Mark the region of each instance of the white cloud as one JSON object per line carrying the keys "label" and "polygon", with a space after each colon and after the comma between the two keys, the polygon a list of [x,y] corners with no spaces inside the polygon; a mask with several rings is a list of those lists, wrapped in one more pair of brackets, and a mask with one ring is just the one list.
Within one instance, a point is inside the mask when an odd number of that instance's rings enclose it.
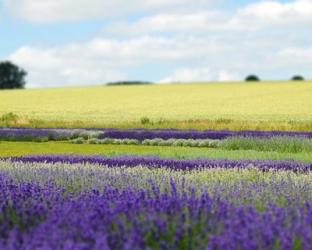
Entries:
{"label": "white cloud", "polygon": [[25,47],[21,48],[10,56],[10,60],[18,64],[29,72],[28,79],[29,84],[26,87],[40,87],[63,86],[77,85],[96,84],[104,83],[108,81],[112,81],[124,79],[128,77],[112,66],[106,61],[102,61],[100,57],[88,56],[85,54],[79,52],[79,45],[76,49],[60,48],[40,49],[42,48]]}
{"label": "white cloud", "polygon": [[205,0],[198,0],[195,2],[191,0],[130,0],[132,1],[126,0],[4,0],[6,8],[14,15],[26,20],[36,22],[43,22],[68,21],[104,17],[121,16],[128,13],[132,13],[148,11],[182,11],[197,10],[209,6],[213,3],[215,3],[219,1]]}
{"label": "white cloud", "polygon": [[57,47],[45,48],[26,46],[19,49],[12,54],[9,59],[26,69],[29,73],[29,87],[67,85],[75,85],[97,83],[103,83],[108,81],[123,80],[127,79],[126,71],[145,64],[158,62],[162,63],[197,60],[203,55],[214,54],[218,53],[219,49],[215,42],[208,42],[205,40],[189,38],[184,40],[173,38],[150,37],[146,36],[145,37],[123,40],[118,40],[98,38],[85,43],[70,44]]}
{"label": "white cloud", "polygon": [[[261,72],[288,70],[292,73],[299,72],[298,65],[305,68],[312,63],[312,48],[305,49],[298,47],[290,48],[287,44],[279,45],[280,49],[273,53],[268,42],[264,43],[261,39],[257,40],[252,39],[241,42],[226,38],[214,39],[208,37],[172,38],[144,36],[136,38],[122,40],[97,38],[85,43],[77,43],[54,47],[40,47],[24,46],[12,53],[9,59],[23,67],[29,72],[28,87],[41,87],[75,85],[99,84],[110,81],[127,80],[130,73],[143,67],[153,67],[157,64],[155,71],[148,80],[162,79],[161,82],[190,81],[209,81],[214,80],[225,81],[242,79],[240,77],[253,72],[261,74]],[[161,73],[159,69],[169,67],[171,72]],[[274,38],[270,46],[274,48],[276,46]],[[141,73],[134,77],[140,79]]]}
{"label": "white cloud", "polygon": [[201,67],[197,68],[182,68],[178,69],[175,71],[170,75],[159,81],[161,83],[182,82],[192,82],[217,81],[233,81],[238,80],[240,79],[238,75],[233,73],[228,72],[224,70],[217,72],[208,68],[204,67]]}
{"label": "white cloud", "polygon": [[[120,0],[29,0],[4,0],[4,5],[9,12],[16,16],[29,21],[38,22],[72,21],[79,20],[106,17],[123,17],[124,15],[136,13],[157,13],[154,17],[149,16],[145,18],[137,23],[138,27],[143,26],[142,21],[160,28],[168,28],[163,24],[168,22],[169,26],[175,26],[179,29],[185,25],[185,28],[200,27],[207,25],[213,29],[219,28],[256,29],[264,25],[281,24],[289,24],[297,22],[312,22],[312,0],[297,0],[290,2],[283,3],[278,1],[269,0],[252,3],[240,8],[232,13],[228,13],[224,10],[217,15],[211,15],[210,11],[214,10],[213,6],[217,6],[223,0],[199,0],[195,1],[191,0]],[[224,20],[224,16],[229,19]],[[180,19],[180,26],[178,21]]]}
{"label": "white cloud", "polygon": [[[312,62],[312,50],[307,47],[312,38],[309,31],[309,26],[312,22],[312,0],[300,0],[284,3],[276,1],[261,1],[246,5],[235,10],[217,9],[209,7],[214,1],[201,0],[197,1],[185,0],[117,0],[113,1],[103,0],[4,0],[8,10],[16,16],[32,22],[51,22],[69,20],[77,20],[101,17],[115,17],[113,24],[105,29],[105,37],[94,38],[87,42],[61,45],[50,47],[23,46],[12,54],[9,58],[23,67],[29,72],[29,87],[103,83],[109,81],[126,80],[133,76],[132,72],[144,67],[152,75],[150,80],[162,79],[162,82],[218,80],[222,81],[237,80],[249,73],[271,72],[297,71],[301,68],[308,72],[307,68]],[[126,22],[128,13],[143,13],[145,17],[133,22]],[[158,68],[149,68],[156,64]],[[297,32],[301,28],[303,33]],[[116,33],[118,38],[113,38]]]}
{"label": "white cloud", "polygon": [[86,45],[85,53],[90,54],[95,54],[111,58],[114,62],[117,59],[123,60],[123,63],[133,64],[145,61],[174,60],[178,60],[192,58],[202,52],[207,52],[215,50],[211,42],[211,46],[204,47],[206,40],[187,38],[185,40],[181,40],[178,38],[154,37],[146,36],[123,40],[103,39],[95,39]]}
{"label": "white cloud", "polygon": [[220,81],[238,81],[242,79],[237,73],[228,72],[224,70],[222,70],[218,73],[218,77],[217,80]]}
{"label": "white cloud", "polygon": [[283,26],[287,27],[291,26],[296,30],[298,24],[307,25],[312,25],[312,0],[298,0],[290,3],[281,3],[277,1],[262,1],[253,3],[240,8],[235,11],[230,12],[225,10],[199,9],[196,11],[181,12],[175,13],[170,12],[160,13],[144,17],[139,20],[132,23],[122,22],[116,23],[106,28],[104,32],[109,32],[123,34],[145,34],[155,32],[165,32],[200,33],[212,31],[228,32],[249,31],[256,31],[267,28],[274,29]]}
{"label": "white cloud", "polygon": [[278,61],[283,65],[286,65],[294,67],[306,68],[311,69],[312,61],[312,47],[308,48],[300,48],[290,47],[292,48],[288,48],[280,50],[277,54]]}
{"label": "white cloud", "polygon": [[224,22],[226,21],[226,17],[225,13],[217,11],[199,11],[201,12],[185,13],[174,13],[158,14],[150,16],[145,17],[132,24],[123,22],[116,23],[106,28],[105,32],[117,33],[122,34],[144,34],[154,32],[190,32],[194,33],[197,32],[201,32],[209,30],[218,30],[225,29]]}
{"label": "white cloud", "polygon": [[[9,12],[16,16],[29,21],[38,22],[70,21],[106,17],[114,17],[115,22],[105,30],[117,33],[145,34],[157,31],[185,32],[226,31],[255,31],[262,28],[291,25],[295,27],[298,24],[312,25],[312,0],[297,0],[290,2],[283,3],[278,1],[269,0],[256,2],[242,6],[235,10],[230,11],[226,9],[216,9],[217,4],[225,0],[199,0],[195,1],[189,0],[133,0],[129,1],[125,0],[57,0],[4,0],[4,4]],[[145,13],[144,17],[132,23],[122,21],[129,14],[134,14],[137,13]]]}
{"label": "white cloud", "polygon": [[229,28],[240,30],[257,30],[261,28],[268,27],[286,25],[295,25],[299,23],[303,23],[312,24],[312,0],[297,0],[295,1],[286,3],[282,3],[277,1],[263,1],[250,4],[238,10],[236,14],[229,20],[227,24]]}
{"label": "white cloud", "polygon": [[161,83],[179,82],[183,82],[202,81],[208,81],[212,80],[212,73],[210,69],[208,68],[180,68],[182,69],[178,69],[169,76],[159,81]]}

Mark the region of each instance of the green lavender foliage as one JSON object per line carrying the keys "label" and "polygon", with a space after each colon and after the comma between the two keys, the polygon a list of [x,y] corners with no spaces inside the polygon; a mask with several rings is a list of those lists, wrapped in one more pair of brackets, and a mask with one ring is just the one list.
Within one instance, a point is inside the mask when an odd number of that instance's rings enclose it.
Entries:
{"label": "green lavender foliage", "polygon": [[294,153],[305,152],[309,153],[312,152],[312,139],[295,137],[281,137],[261,138],[239,137],[232,137],[221,141],[219,147],[226,150],[245,150],[268,151],[272,151],[281,152]]}
{"label": "green lavender foliage", "polygon": [[96,139],[96,134],[93,138],[81,137],[72,140],[72,143],[80,144],[84,143],[93,144],[101,144],[124,145],[135,145],[158,146],[192,147],[197,147],[216,148],[226,150],[251,150],[267,152],[296,153],[302,153],[300,152],[311,153],[312,151],[312,139],[306,138],[294,137],[280,136],[268,138],[242,137],[233,137],[222,140],[218,140],[204,139],[200,140],[188,139],[169,139],[167,140],[158,138],[154,139],[148,139],[141,141],[134,139],[114,139],[110,138],[100,139]]}
{"label": "green lavender foliage", "polygon": [[170,146],[193,147],[202,147],[217,148],[219,145],[220,141],[218,140],[204,139],[206,140],[181,139],[170,139],[166,140],[158,138],[154,139],[149,139],[143,140],[141,143],[139,140],[133,139],[111,139],[113,138],[98,139],[94,138],[86,140],[85,138],[81,137],[76,139],[72,140],[72,143],[79,144],[85,143],[92,144],[108,144],[123,145],[121,144],[130,145],[137,145],[160,146]]}

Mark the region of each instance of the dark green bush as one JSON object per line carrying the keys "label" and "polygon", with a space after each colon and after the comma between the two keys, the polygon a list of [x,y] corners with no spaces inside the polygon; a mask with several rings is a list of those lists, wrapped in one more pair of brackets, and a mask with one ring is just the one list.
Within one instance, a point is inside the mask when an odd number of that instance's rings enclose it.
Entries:
{"label": "dark green bush", "polygon": [[113,86],[128,85],[144,85],[153,84],[152,82],[144,81],[119,81],[115,82],[110,82],[105,85],[109,86]]}
{"label": "dark green bush", "polygon": [[253,81],[260,81],[260,78],[258,76],[254,75],[250,75],[246,77],[245,80],[246,81],[248,82]]}
{"label": "dark green bush", "polygon": [[291,80],[294,81],[304,81],[304,77],[303,77],[299,75],[296,75],[292,77]]}

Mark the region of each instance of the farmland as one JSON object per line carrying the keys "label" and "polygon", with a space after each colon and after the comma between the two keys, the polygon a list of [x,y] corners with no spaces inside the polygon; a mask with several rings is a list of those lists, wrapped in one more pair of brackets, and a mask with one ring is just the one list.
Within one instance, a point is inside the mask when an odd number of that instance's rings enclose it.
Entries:
{"label": "farmland", "polygon": [[229,249],[311,250],[312,236],[312,83],[263,82],[246,84],[242,83],[128,86],[0,91],[0,113],[2,117],[0,135],[0,249],[171,249]]}
{"label": "farmland", "polygon": [[11,126],[50,127],[118,127],[122,128],[133,127],[166,128],[171,127],[185,129],[189,128],[200,129],[220,129],[224,128],[237,130],[246,129],[275,130],[311,130],[312,112],[311,108],[312,104],[311,96],[312,86],[310,82],[263,82],[259,83],[230,83],[154,85],[148,86],[131,86],[89,87],[42,89],[0,91],[0,117],[11,112],[19,117],[13,123],[2,121],[3,125],[10,124]]}

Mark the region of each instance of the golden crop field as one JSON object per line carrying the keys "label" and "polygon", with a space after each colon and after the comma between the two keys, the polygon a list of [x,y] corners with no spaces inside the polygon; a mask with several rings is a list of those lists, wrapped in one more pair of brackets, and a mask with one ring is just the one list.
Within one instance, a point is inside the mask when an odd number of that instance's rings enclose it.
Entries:
{"label": "golden crop field", "polygon": [[[208,121],[222,124],[239,123],[241,127],[245,124],[258,124],[262,122],[276,124],[270,127],[283,129],[287,124],[300,123],[305,123],[305,126],[310,126],[312,119],[312,82],[261,82],[257,83],[211,83],[132,86],[107,86],[86,87],[18,90],[0,91],[0,117],[11,112],[19,116],[14,125],[37,126],[122,126],[126,124],[139,125],[143,116],[151,120],[146,124],[165,124],[170,127],[171,122],[186,124],[196,120],[197,127],[202,128],[208,125],[199,121]],[[257,129],[257,125],[245,126]],[[271,128],[266,125],[267,130]]]}

